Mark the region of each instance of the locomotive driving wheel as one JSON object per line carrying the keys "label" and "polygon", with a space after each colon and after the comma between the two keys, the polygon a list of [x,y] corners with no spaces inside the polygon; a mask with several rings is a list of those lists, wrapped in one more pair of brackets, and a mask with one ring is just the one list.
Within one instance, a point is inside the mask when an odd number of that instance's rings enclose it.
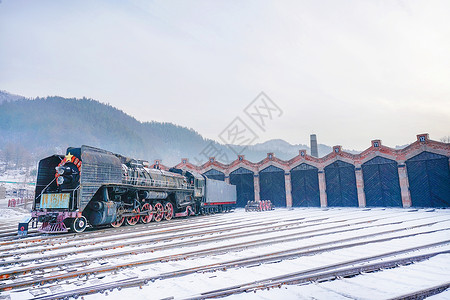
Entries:
{"label": "locomotive driving wheel", "polygon": [[154,205],[154,210],[156,211],[153,216],[154,221],[159,222],[163,219],[164,215],[164,208],[161,202],[156,202]]}
{"label": "locomotive driving wheel", "polygon": [[144,211],[148,211],[146,215],[141,215],[140,220],[141,223],[146,224],[151,222],[153,217],[152,208],[152,207],[149,203],[145,203],[142,207],[141,211],[144,212]]}
{"label": "locomotive driving wheel", "polygon": [[120,227],[123,223],[125,218],[124,217],[121,217],[117,218],[115,222],[111,223],[111,226],[115,228]]}
{"label": "locomotive driving wheel", "polygon": [[164,219],[167,220],[171,220],[173,218],[174,212],[173,204],[170,202],[166,202],[165,205]]}
{"label": "locomotive driving wheel", "polygon": [[83,216],[79,217],[74,219],[72,225],[71,223],[71,228],[73,232],[77,233],[81,233],[82,232],[86,229],[87,225],[87,221],[85,217]]}
{"label": "locomotive driving wheel", "polygon": [[127,217],[125,221],[127,225],[132,226],[136,225],[138,222],[140,218],[140,214],[139,216],[140,211],[138,207],[134,210],[135,215]]}

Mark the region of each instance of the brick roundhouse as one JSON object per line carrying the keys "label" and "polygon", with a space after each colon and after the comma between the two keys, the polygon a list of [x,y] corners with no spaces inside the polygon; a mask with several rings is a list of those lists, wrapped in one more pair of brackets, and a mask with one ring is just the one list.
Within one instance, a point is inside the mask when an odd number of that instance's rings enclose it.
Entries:
{"label": "brick roundhouse", "polygon": [[[303,150],[299,150],[299,155],[287,161],[279,159],[272,153],[268,153],[266,158],[256,163],[250,162],[242,155],[228,165],[222,164],[211,157],[208,162],[200,166],[193,165],[186,158],[174,167],[199,172],[213,179],[223,180],[237,186],[237,206],[242,207],[250,200],[270,200],[278,207],[450,207],[450,144],[431,140],[428,134],[419,134],[416,141],[405,148],[397,150],[382,145],[381,140],[372,140],[371,147],[358,154],[352,154],[342,151],[342,146],[333,146],[333,152],[320,159],[309,155]],[[154,162],[164,168],[158,160]]]}

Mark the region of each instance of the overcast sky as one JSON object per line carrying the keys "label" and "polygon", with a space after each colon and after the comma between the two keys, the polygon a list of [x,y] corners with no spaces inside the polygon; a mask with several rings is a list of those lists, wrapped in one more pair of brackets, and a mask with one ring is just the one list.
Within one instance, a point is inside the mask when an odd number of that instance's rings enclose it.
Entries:
{"label": "overcast sky", "polygon": [[[450,134],[450,1],[379,0],[329,1],[152,1],[138,0],[118,1],[104,0],[88,1],[0,0],[0,89],[29,97],[56,95],[67,97],[86,97],[109,103],[142,121],[154,120],[174,123],[195,129],[205,137],[219,140],[218,135],[239,115],[259,137],[255,143],[280,137],[291,143],[309,143],[309,133],[317,133],[319,143],[342,145],[348,149],[363,150],[370,146],[370,139],[382,139],[385,145],[392,146],[414,142],[416,134],[428,132],[433,140],[437,140]],[[267,123],[264,132],[249,120],[242,111],[263,90],[284,113]]]}

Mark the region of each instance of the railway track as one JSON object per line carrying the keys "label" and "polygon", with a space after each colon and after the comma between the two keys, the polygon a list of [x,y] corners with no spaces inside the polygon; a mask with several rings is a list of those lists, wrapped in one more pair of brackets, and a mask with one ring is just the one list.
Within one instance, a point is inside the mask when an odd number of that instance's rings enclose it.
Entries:
{"label": "railway track", "polygon": [[[198,245],[212,242],[226,238],[233,239],[239,238],[245,236],[256,236],[260,234],[264,231],[270,232],[274,230],[278,227],[283,227],[277,232],[297,229],[309,225],[305,225],[289,228],[284,228],[286,224],[279,226],[272,226],[272,228],[259,230],[247,231],[239,233],[233,233],[221,235],[217,237],[205,237],[169,244],[136,249],[131,250],[131,254],[150,252],[154,252],[160,250],[167,250],[173,248],[177,248],[186,247],[190,245]],[[62,261],[44,265],[35,265],[25,268],[20,268],[14,271],[9,271],[0,273],[0,278],[6,278],[13,274],[39,270],[43,268],[54,267],[64,264],[68,262],[73,263],[84,263],[110,257],[126,256],[130,254],[130,250],[125,250],[124,251],[107,254],[103,254],[99,257],[84,258],[80,259]],[[262,244],[273,243],[279,240],[290,238],[290,240],[305,238],[305,234],[315,233],[312,235],[323,234],[325,233],[317,233],[331,228],[329,227],[323,229],[311,230],[301,233],[292,233],[281,235],[277,237],[265,238],[254,241],[235,244],[226,246],[229,248],[256,246]],[[12,262],[4,262],[0,264],[1,267],[12,263],[22,265],[26,262],[31,262],[37,260],[34,258],[32,259],[19,259]],[[64,257],[68,254],[62,253],[46,257],[48,259],[52,259]],[[97,250],[106,250],[106,247],[101,247],[96,249],[84,249],[88,252],[94,252]],[[173,238],[173,236],[162,239],[155,239],[152,241],[166,241]],[[346,224],[344,225],[336,226],[332,228],[347,227],[353,224]],[[364,224],[368,221],[363,221],[356,224]],[[41,263],[43,259],[42,257],[38,259]],[[343,229],[346,230],[355,230],[355,228],[350,229]],[[180,235],[175,237],[180,239]],[[182,236],[183,240],[186,236]],[[117,248],[115,245],[113,249]]]}
{"label": "railway track", "polygon": [[[305,217],[297,218],[284,219],[284,221],[267,219],[263,221],[258,220],[254,222],[242,222],[242,220],[230,220],[223,222],[212,222],[197,224],[190,224],[184,225],[185,230],[178,226],[170,228],[160,227],[165,225],[162,225],[148,228],[137,228],[138,232],[131,232],[125,236],[122,231],[116,233],[109,231],[107,235],[100,234],[96,238],[90,235],[78,236],[74,236],[74,239],[70,238],[55,236],[46,236],[47,240],[36,239],[21,241],[12,245],[10,243],[0,244],[0,252],[1,250],[0,259],[2,259],[13,256],[17,257],[24,254],[41,253],[52,250],[76,247],[78,252],[85,246],[105,244],[116,241],[123,241],[126,237],[128,246],[145,242],[165,241],[180,238],[199,236],[226,231],[259,227],[251,230],[256,231],[263,231],[271,228],[265,227],[274,224],[281,224],[274,227],[323,221],[326,218],[318,218],[304,221]],[[154,238],[146,239],[141,239],[149,235],[156,236],[159,234],[168,234],[173,232],[178,233],[156,241]],[[119,248],[124,243],[110,245],[109,248]],[[212,228],[222,226],[221,228],[214,230],[204,230],[204,228]],[[335,220],[331,222],[342,222],[346,220]],[[228,225],[239,223],[237,227]],[[105,250],[107,246],[102,246],[101,250]],[[18,251],[20,249],[26,249],[24,252]],[[177,234],[182,230],[183,234]],[[137,239],[133,242],[134,238],[141,238]],[[34,248],[38,249],[32,250]]]}
{"label": "railway track", "polygon": [[[168,232],[174,227],[174,231],[179,230],[184,226],[190,229],[194,229],[198,224],[197,228],[209,227],[225,223],[230,224],[245,221],[246,217],[241,216],[237,217],[229,217],[230,214],[215,215],[215,221],[211,222],[211,216],[198,216],[194,218],[182,219],[176,219],[169,222],[165,222],[145,224],[139,224],[135,226],[125,226],[118,228],[99,228],[92,230],[88,230],[82,233],[77,234],[65,233],[53,235],[34,233],[28,237],[17,237],[17,230],[15,229],[9,231],[12,237],[0,239],[0,250],[9,250],[3,246],[11,245],[11,249],[29,248],[33,245],[40,247],[77,241],[87,240],[89,241],[95,238],[95,242],[99,242],[98,238],[107,240],[109,236],[113,240],[118,239],[124,235],[129,234],[136,237],[144,235],[158,229],[163,229],[163,232]],[[327,213],[327,218],[340,213],[337,210],[336,212]],[[346,214],[355,214],[359,212],[353,211]],[[276,216],[273,220],[279,221]],[[307,213],[302,217],[307,217]],[[265,220],[271,220],[270,217]],[[295,216],[298,218],[298,214]]]}
{"label": "railway track", "polygon": [[[406,264],[423,261],[437,255],[450,252],[446,251],[434,252],[429,254],[398,259],[394,259],[380,263],[371,263],[371,257],[360,260],[350,261],[345,264],[334,265],[310,270],[293,274],[289,274],[284,277],[280,276],[259,281],[210,291],[184,298],[185,299],[204,299],[217,298],[260,290],[278,288],[284,285],[301,284],[309,282],[315,282],[323,280],[332,280],[344,277],[349,277],[358,275],[364,272],[373,272]],[[77,296],[99,293],[130,287],[140,287],[154,281],[154,278],[131,278],[112,282],[99,284],[70,291],[57,293],[52,295],[48,295],[36,297],[35,299],[61,299],[75,295]],[[449,287],[449,282],[437,286],[394,298],[392,299],[404,299],[406,297],[410,299],[418,299],[413,296],[434,294]],[[363,266],[344,268],[348,265],[361,262],[362,261],[369,263]],[[343,267],[337,271],[336,267]]]}
{"label": "railway track", "polygon": [[447,282],[433,286],[429,288],[421,289],[421,290],[410,293],[403,294],[399,296],[392,298],[388,299],[391,300],[409,300],[424,299],[424,298],[438,294],[446,290],[450,287],[450,281],[447,281]]}
{"label": "railway track", "polygon": [[[197,228],[210,227],[222,224],[233,224],[241,222],[243,226],[245,223],[245,218],[241,217],[235,218],[217,218],[213,221],[206,219],[211,216],[201,216],[195,218],[178,220],[167,222],[144,224],[140,224],[132,227],[127,226],[116,229],[112,228],[99,229],[92,231],[87,231],[80,234],[69,234],[71,233],[53,235],[41,234],[39,237],[11,238],[0,241],[0,249],[7,250],[8,244],[12,248],[16,249],[25,247],[29,248],[33,246],[40,247],[50,245],[67,243],[77,241],[77,242],[85,240],[91,241],[92,239],[96,239],[95,242],[102,240],[107,241],[109,237],[113,240],[119,237],[138,237],[151,232],[154,233],[159,229],[163,232],[177,231],[184,228],[193,229]],[[343,216],[342,212],[330,212],[324,211],[327,219],[338,215]],[[280,222],[279,217],[267,217],[262,221],[276,221]],[[360,212],[352,211],[344,214],[350,216],[353,214],[357,214]],[[298,214],[296,214],[294,219],[299,219]],[[303,218],[307,218],[307,215],[302,215]],[[287,214],[285,218],[290,217]],[[14,231],[15,235],[18,232]]]}
{"label": "railway track", "polygon": [[[358,275],[364,272],[373,272],[388,268],[390,268],[425,260],[437,255],[450,253],[450,249],[442,251],[436,251],[428,254],[415,256],[409,256],[405,258],[396,259],[392,259],[382,262],[372,262],[381,259],[391,258],[393,256],[409,252],[417,251],[416,247],[403,250],[364,258],[326,266],[299,272],[292,273],[274,277],[266,278],[266,279],[234,286],[227,287],[219,290],[214,290],[202,293],[185,299],[200,299],[224,297],[224,296],[265,289],[275,288],[289,284],[302,284],[306,282],[317,282],[317,281],[338,279],[344,277],[350,277]],[[443,245],[440,243],[423,246],[425,247]],[[409,295],[418,295],[420,292],[414,292]],[[365,263],[354,268],[352,265]],[[448,281],[440,286],[448,286]],[[450,243],[446,240],[445,244]]]}
{"label": "railway track", "polygon": [[[445,250],[435,251],[426,255],[414,256],[382,262],[372,262],[382,259],[390,258],[405,253],[411,253],[421,249],[425,249],[445,245],[450,245],[450,240],[442,242],[429,244],[402,250],[344,262],[312,269],[305,271],[297,272],[239,285],[211,291],[196,295],[191,299],[214,298],[262,289],[278,287],[288,284],[298,284],[310,281],[319,281],[325,279],[354,276],[364,272],[373,272],[381,269],[394,267],[403,264],[407,264],[424,260],[437,255],[446,253],[450,253],[450,246]],[[165,273],[150,277],[123,279],[110,282],[73,290],[47,297],[47,295],[41,299],[57,299],[66,297],[72,295],[84,295],[101,292],[108,289],[132,287],[145,285],[151,282],[185,275],[200,272],[208,272],[233,268],[238,268],[258,263],[262,263],[295,257],[301,255],[311,255],[336,249],[344,249],[340,246],[313,251],[308,251],[301,253],[295,253],[287,254],[288,251],[274,255],[265,261],[259,257],[254,257],[245,259],[226,262],[214,265],[209,265],[187,269],[169,273]],[[356,264],[364,264],[364,266],[352,267],[348,267]],[[357,243],[352,245],[346,245],[349,247],[361,244]],[[378,242],[383,240],[371,241]]]}
{"label": "railway track", "polygon": [[226,223],[228,224],[245,221],[245,216],[233,217],[231,213],[225,213],[218,215],[214,215],[214,221],[211,221],[211,216],[196,216],[195,218],[177,219],[172,220],[169,222],[163,221],[158,223],[140,224],[133,226],[123,226],[119,228],[103,228],[89,229],[82,233],[77,234],[67,233],[58,234],[54,235],[42,234],[38,236],[33,235],[30,237],[21,238],[17,237],[17,230],[11,231],[15,236],[12,238],[7,238],[0,241],[0,247],[10,245],[14,245],[14,247],[21,247],[16,245],[25,244],[28,246],[32,244],[39,246],[50,244],[62,243],[82,240],[90,240],[93,238],[106,238],[111,237],[117,239],[118,236],[129,234],[137,236],[144,234],[150,230],[163,229],[169,231],[174,227],[176,231],[183,228],[183,226],[192,229],[199,224],[198,228],[207,227]]}
{"label": "railway track", "polygon": [[[80,247],[92,245],[100,243],[106,243],[120,240],[124,238],[130,239],[144,237],[151,235],[157,235],[163,233],[179,232],[182,228],[178,227],[167,228],[161,227],[149,228],[142,228],[137,232],[130,232],[129,234],[125,235],[121,232],[115,235],[108,232],[110,234],[97,238],[90,236],[84,236],[80,238],[77,238],[76,247],[80,248]],[[17,255],[17,249],[27,249],[26,253],[41,253],[45,251],[68,248],[73,246],[73,240],[69,240],[59,241],[55,238],[41,243],[36,243],[34,240],[32,244],[13,245],[9,247],[0,247],[2,251],[14,250]],[[227,225],[239,223],[241,221],[233,221],[229,222],[220,222],[197,224],[193,224],[189,226],[189,230],[198,229],[210,228],[222,225]],[[226,227],[231,229],[243,227],[242,224],[238,226],[232,226]],[[258,225],[254,223],[246,225],[250,227]],[[0,258],[4,258],[11,255],[3,254]],[[266,222],[265,224],[275,223],[277,222]],[[36,250],[29,250],[33,248],[39,248]],[[210,232],[215,232],[214,230],[210,230]],[[108,236],[111,238],[104,238]],[[221,229],[217,230],[220,232]]]}
{"label": "railway track", "polygon": [[[23,257],[0,262],[0,293],[8,295],[12,299],[32,298],[39,299],[57,299],[77,295],[87,295],[102,292],[118,292],[116,288],[137,287],[148,288],[173,284],[177,280],[202,276],[208,281],[211,274],[241,272],[244,268],[252,270],[283,266],[302,261],[306,265],[317,257],[337,256],[341,252],[351,258],[356,249],[370,249],[374,247],[392,248],[386,245],[393,244],[397,249],[328,265],[329,269],[310,268],[312,273],[308,273],[304,270],[286,273],[284,269],[277,282],[272,276],[261,280],[241,283],[197,293],[191,291],[173,295],[163,294],[161,298],[173,296],[177,298],[203,298],[218,297],[282,286],[299,284],[300,276],[323,279],[335,272],[334,279],[343,277],[342,269],[348,269],[345,277],[356,276],[362,272],[374,272],[389,266],[381,263],[391,261],[392,267],[421,261],[450,252],[449,230],[450,219],[448,214],[432,215],[422,212],[418,215],[401,210],[402,218],[398,219],[399,211],[393,210],[305,210],[285,210],[263,213],[237,213],[224,220],[217,215],[194,222],[173,224],[165,231],[162,223],[147,226],[145,236],[126,231],[133,240],[132,246],[125,238],[120,245],[113,239],[92,241],[82,238],[68,241],[62,236],[42,240],[48,248],[38,263],[37,258],[26,257],[27,243],[20,242]],[[71,250],[71,243],[83,242],[96,247],[79,246],[74,248],[82,258],[68,259],[69,254],[61,250]],[[31,238],[30,248],[35,254],[40,242]],[[203,227],[203,231],[191,230],[193,226]],[[419,243],[423,240],[433,242]],[[60,249],[59,242],[64,246]]]}
{"label": "railway track", "polygon": [[[146,224],[138,224],[134,226],[124,226],[117,228],[111,228],[107,226],[95,228],[88,228],[84,232],[75,234],[71,233],[47,234],[40,234],[40,237],[31,239],[22,237],[12,238],[0,239],[0,245],[5,245],[11,243],[18,243],[22,242],[26,243],[35,242],[41,242],[46,239],[65,239],[74,237],[83,239],[89,236],[94,236],[99,235],[103,236],[116,235],[122,233],[139,231],[148,227],[152,228],[157,227],[171,228],[182,224],[187,225],[204,222],[227,222],[247,220],[249,216],[235,215],[231,212],[212,215],[203,215],[187,218],[177,218],[169,221],[153,222]],[[364,210],[355,211],[357,210],[346,211],[339,209],[334,210],[324,209],[320,209],[320,212],[329,216],[335,216],[341,214],[357,214]],[[17,233],[17,226],[3,225],[3,226],[7,227],[6,232],[16,235]],[[268,216],[264,216],[264,219],[275,219],[280,217],[270,215],[274,212],[267,211]],[[286,211],[285,217],[293,215],[298,217],[298,212]],[[307,217],[312,213],[306,210],[302,214],[302,216]],[[0,231],[5,231],[0,224]],[[215,221],[211,221],[212,216]],[[313,213],[316,217],[317,212]],[[386,211],[385,209],[381,209],[382,211]]]}
{"label": "railway track", "polygon": [[[362,227],[353,228],[352,225],[364,225],[377,220],[364,218],[354,218],[353,220],[364,219],[357,222],[351,223],[345,223],[346,220],[340,220],[328,221],[323,218],[307,220],[303,220],[303,218],[280,222],[280,224],[255,229],[245,230],[234,233],[221,234],[215,237],[208,236],[213,233],[220,233],[231,230],[228,226],[220,229],[190,234],[186,233],[157,238],[143,239],[131,242],[127,241],[127,246],[140,245],[158,242],[165,242],[182,239],[183,241],[167,244],[163,246],[154,246],[128,250],[112,253],[109,255],[102,254],[102,258],[111,257],[115,257],[132,253],[140,253],[151,252],[173,248],[184,247],[191,245],[198,245],[204,243],[208,243],[226,238],[233,239],[270,233],[276,230],[279,233],[287,231],[293,231],[299,229],[306,228],[311,230],[301,232],[282,234],[274,238],[267,238],[259,241],[262,242],[271,242],[282,239],[294,239],[304,238],[304,234],[329,234],[326,230],[340,228],[344,229],[331,231],[334,233],[345,231],[357,230]],[[38,260],[42,263],[46,259],[64,258],[74,253],[71,251],[67,252],[60,252],[56,254],[25,259],[17,258],[9,261],[1,261],[0,266],[4,266],[10,264],[21,264]],[[109,245],[108,246],[102,245],[93,248],[75,249],[78,254],[112,249],[125,248],[123,241],[122,243]],[[32,266],[26,270],[22,269],[16,271],[21,273],[31,270],[41,269],[41,266]],[[84,257],[82,260],[75,261],[80,263],[99,259],[96,256],[88,259]],[[332,224],[332,226],[317,229],[309,229],[324,224]],[[391,222],[385,224],[369,225],[370,227],[377,226],[385,226],[397,223]],[[6,273],[0,273],[0,278],[5,277]],[[258,223],[265,225],[273,224],[273,222],[267,222],[266,224]],[[184,240],[191,237],[189,241]],[[381,216],[378,220],[384,219]],[[208,235],[207,238],[202,236]],[[320,221],[324,222],[317,224]],[[52,267],[56,266],[53,263]]]}
{"label": "railway track", "polygon": [[[8,230],[7,231],[11,236],[6,238],[0,239],[0,246],[9,245],[39,243],[41,246],[45,240],[50,240],[50,243],[57,241],[71,240],[76,239],[78,240],[89,239],[93,237],[100,236],[104,237],[130,233],[136,233],[136,231],[144,230],[147,228],[169,228],[177,226],[181,224],[187,225],[195,223],[208,222],[208,216],[196,216],[195,218],[183,219],[174,219],[169,222],[163,221],[158,223],[140,224],[133,226],[125,226],[117,228],[102,227],[96,228],[88,228],[85,232],[76,234],[71,233],[47,234],[43,234],[35,231],[31,236],[25,237],[17,237],[17,228]],[[244,217],[239,217],[234,221],[242,220]],[[230,220],[222,220],[222,222],[226,222]],[[218,221],[219,223],[220,217]]]}

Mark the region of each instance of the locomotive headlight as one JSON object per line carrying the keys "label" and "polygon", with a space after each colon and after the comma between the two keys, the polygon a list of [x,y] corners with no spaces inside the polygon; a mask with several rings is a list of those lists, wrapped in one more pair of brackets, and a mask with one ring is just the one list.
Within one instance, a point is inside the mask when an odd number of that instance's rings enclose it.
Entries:
{"label": "locomotive headlight", "polygon": [[62,185],[65,181],[64,177],[63,176],[59,176],[57,179],[57,183],[58,185]]}
{"label": "locomotive headlight", "polygon": [[57,183],[59,186],[64,185],[70,184],[76,180],[77,180],[79,172],[78,171],[77,166],[71,163],[64,165],[55,167],[57,179]]}
{"label": "locomotive headlight", "polygon": [[64,173],[64,168],[60,166],[56,167],[55,166],[56,171],[59,175],[63,175]]}
{"label": "locomotive headlight", "polygon": [[66,166],[58,166],[54,168],[56,169],[56,170],[59,175],[68,175],[72,174],[72,169],[70,167]]}
{"label": "locomotive headlight", "polygon": [[72,175],[65,175],[63,176],[59,176],[57,179],[57,184],[59,185],[66,184],[70,184],[74,179]]}

